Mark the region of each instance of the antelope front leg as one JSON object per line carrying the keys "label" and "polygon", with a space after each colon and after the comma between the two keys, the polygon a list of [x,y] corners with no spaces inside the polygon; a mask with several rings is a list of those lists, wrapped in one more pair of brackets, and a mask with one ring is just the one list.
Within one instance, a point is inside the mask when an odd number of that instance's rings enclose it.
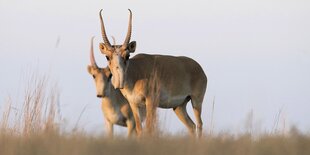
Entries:
{"label": "antelope front leg", "polygon": [[105,126],[107,126],[107,130],[108,136],[109,138],[113,138],[113,124],[107,120],[106,121],[107,125]]}
{"label": "antelope front leg", "polygon": [[126,123],[128,131],[127,135],[128,137],[132,137],[132,135],[135,131],[136,133],[135,128],[135,122],[134,118],[130,118],[126,120]]}
{"label": "antelope front leg", "polygon": [[135,126],[138,138],[139,137],[140,137],[142,133],[142,129],[141,120],[139,114],[139,107],[136,105],[138,104],[130,103],[130,107],[131,107],[135,122]]}
{"label": "antelope front leg", "polygon": [[156,107],[157,107],[155,103],[151,99],[147,98],[145,103],[146,105],[146,124],[147,132],[150,136],[151,135],[153,134],[156,127]]}

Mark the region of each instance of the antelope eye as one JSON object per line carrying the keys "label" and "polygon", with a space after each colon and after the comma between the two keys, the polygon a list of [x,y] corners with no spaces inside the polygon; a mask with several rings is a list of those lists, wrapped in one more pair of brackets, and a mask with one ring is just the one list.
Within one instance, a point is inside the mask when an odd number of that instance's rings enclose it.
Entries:
{"label": "antelope eye", "polygon": [[109,62],[110,58],[107,56],[106,57],[106,58]]}
{"label": "antelope eye", "polygon": [[92,75],[94,79],[95,79],[95,75]]}

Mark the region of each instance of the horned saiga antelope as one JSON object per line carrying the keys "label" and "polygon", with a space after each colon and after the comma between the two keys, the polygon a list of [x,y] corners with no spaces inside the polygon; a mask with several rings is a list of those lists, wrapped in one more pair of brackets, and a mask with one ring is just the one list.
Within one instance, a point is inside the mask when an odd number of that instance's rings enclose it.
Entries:
{"label": "horned saiga antelope", "polygon": [[152,109],[155,105],[161,108],[172,108],[178,117],[185,125],[189,130],[191,134],[195,135],[196,131],[196,125],[189,116],[186,109],[187,102],[191,101],[197,125],[198,135],[200,137],[202,133],[202,122],[201,115],[203,99],[207,86],[207,78],[201,66],[197,62],[190,58],[182,56],[176,57],[177,56],[159,55],[139,54],[131,58],[130,57],[130,53],[134,53],[136,48],[136,41],[131,41],[132,25],[132,13],[129,8],[129,20],[128,31],[124,43],[121,45],[111,45],[108,39],[102,17],[101,9],[99,13],[100,18],[102,35],[104,43],[100,43],[99,47],[102,53],[106,56],[109,63],[109,67],[112,73],[112,85],[116,88],[120,89],[121,92],[129,102],[131,108],[135,119],[137,133],[140,135],[142,131],[141,122],[141,118],[139,115],[139,106],[142,102],[146,107],[146,116],[147,124],[152,116]]}
{"label": "horned saiga antelope", "polygon": [[[94,36],[91,41],[90,59],[91,65],[88,66],[88,71],[93,77],[96,85],[97,97],[103,98],[102,99],[101,107],[107,124],[109,136],[113,136],[113,125],[115,124],[129,128],[128,129],[128,136],[131,136],[134,131],[135,133],[135,123],[132,111],[127,101],[121,93],[119,89],[114,89],[112,85],[110,80],[112,75],[108,67],[104,68],[100,68],[96,63],[94,56],[93,49],[93,42]],[[145,108],[141,107],[139,113],[145,118]]]}

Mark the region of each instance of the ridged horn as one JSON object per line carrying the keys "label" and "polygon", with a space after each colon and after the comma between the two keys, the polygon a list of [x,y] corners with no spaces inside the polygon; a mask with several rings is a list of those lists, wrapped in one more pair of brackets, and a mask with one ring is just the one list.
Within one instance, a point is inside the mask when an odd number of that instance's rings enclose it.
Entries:
{"label": "ridged horn", "polygon": [[90,55],[90,61],[92,66],[98,67],[95,60],[93,46],[93,41],[95,37],[94,36],[91,38],[91,42]]}
{"label": "ridged horn", "polygon": [[130,41],[132,29],[132,13],[130,9],[128,9],[130,14],[129,19],[128,31],[127,32],[126,38],[122,46],[122,48],[126,48]]}
{"label": "ridged horn", "polygon": [[107,37],[104,24],[102,16],[101,12],[102,14],[103,9],[101,9],[99,13],[99,14],[101,25],[102,36],[104,43],[108,45],[108,48],[112,48],[112,47]]}

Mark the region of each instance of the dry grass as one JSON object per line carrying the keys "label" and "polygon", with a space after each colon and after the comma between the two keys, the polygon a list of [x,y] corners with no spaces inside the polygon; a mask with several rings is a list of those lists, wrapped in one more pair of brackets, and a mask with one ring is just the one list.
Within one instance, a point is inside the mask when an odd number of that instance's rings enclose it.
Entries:
{"label": "dry grass", "polygon": [[248,135],[236,136],[221,134],[217,136],[206,138],[199,140],[191,139],[187,137],[164,137],[158,138],[128,139],[121,138],[109,139],[102,137],[96,137],[96,138],[82,134],[71,134],[67,135],[56,133],[43,133],[33,135],[31,137],[19,136],[12,136],[2,135],[0,139],[0,154],[7,155],[14,155],[18,154],[27,155],[43,154],[48,155],[59,155],[72,154],[77,155],[108,154],[124,154],[147,155],[157,154],[168,155],[174,154],[183,155],[191,155],[195,154],[200,155],[270,155],[305,155],[310,153],[310,137],[307,135],[297,134],[293,134],[289,136],[270,135],[266,135],[254,140]]}
{"label": "dry grass", "polygon": [[[147,155],[159,154],[166,155],[176,154],[181,155],[254,155],[303,155],[310,154],[310,135],[300,133],[296,128],[292,128],[290,132],[286,134],[279,134],[275,133],[262,135],[253,138],[250,132],[244,134],[238,135],[223,133],[218,134],[206,135],[201,139],[194,139],[184,136],[169,136],[162,134],[157,134],[152,137],[143,137],[139,139],[134,138],[130,139],[117,137],[112,139],[102,136],[95,137],[78,131],[69,133],[60,130],[60,124],[61,119],[58,110],[58,101],[59,95],[56,87],[50,85],[48,79],[44,76],[35,76],[35,78],[30,78],[28,85],[25,90],[24,101],[21,105],[21,109],[15,108],[12,99],[8,98],[6,106],[2,114],[0,134],[0,155],[68,155],[81,155],[114,154],[119,155],[124,154]],[[248,118],[251,125],[252,118]]]}
{"label": "dry grass", "polygon": [[58,102],[59,98],[59,94],[57,89],[57,85],[51,85],[48,80],[47,76],[41,76],[37,74],[32,74],[26,82],[22,103],[18,103],[14,104],[10,96],[5,104],[6,106],[3,112],[0,129],[1,130],[1,134],[25,136],[30,136],[34,134],[45,133],[51,131],[53,132],[58,130],[58,126],[60,121],[60,116],[58,112],[59,104]]}
{"label": "dry grass", "polygon": [[160,90],[160,82],[158,76],[159,78],[160,74],[157,70],[153,70],[151,74],[151,76],[148,83],[149,93],[150,94],[152,94],[148,100],[150,100],[150,103],[153,105],[149,105],[152,108],[147,108],[148,106],[147,104],[146,107],[146,124],[145,122],[147,136],[151,136],[155,135],[159,133],[158,123],[158,119],[156,114],[156,110],[159,104]]}

